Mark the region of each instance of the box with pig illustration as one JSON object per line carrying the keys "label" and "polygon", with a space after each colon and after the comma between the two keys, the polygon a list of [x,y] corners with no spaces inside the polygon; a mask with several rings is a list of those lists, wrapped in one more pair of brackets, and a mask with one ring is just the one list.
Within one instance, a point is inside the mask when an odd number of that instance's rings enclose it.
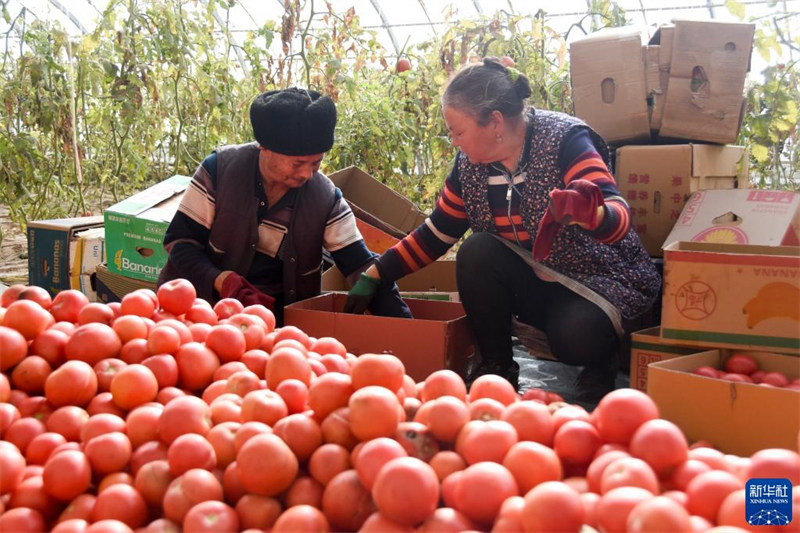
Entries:
{"label": "box with pig illustration", "polygon": [[688,346],[759,349],[800,355],[800,248],[793,246],[763,246],[692,242],[677,242],[665,247],[664,288],[662,310],[661,338],[664,343]]}

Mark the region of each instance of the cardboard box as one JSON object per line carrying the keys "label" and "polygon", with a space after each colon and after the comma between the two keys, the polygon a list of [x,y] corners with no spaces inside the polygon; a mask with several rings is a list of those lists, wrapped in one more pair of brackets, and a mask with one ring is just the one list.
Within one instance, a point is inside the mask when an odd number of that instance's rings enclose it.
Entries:
{"label": "cardboard box", "polygon": [[161,270],[169,256],[163,246],[163,239],[167,228],[177,210],[184,192],[192,178],[188,176],[175,175],[106,209],[105,214],[106,242],[109,270],[120,275],[146,281],[156,281]]}
{"label": "cardboard box", "polygon": [[630,206],[633,226],[651,257],[660,257],[662,245],[678,219],[686,201],[693,192],[702,189],[733,188],[747,182],[747,149],[740,146],[723,146],[692,144],[677,145],[625,146],[616,150],[616,179],[619,190]]}
{"label": "cardboard box", "polygon": [[658,82],[659,93],[655,95],[650,120],[650,126],[652,130],[657,132],[660,129],[662,121],[665,101],[669,83],[669,73],[672,54],[672,49],[674,38],[674,24],[661,25],[649,41],[649,45],[658,47],[658,56],[657,60],[659,81]]}
{"label": "cardboard box", "polygon": [[401,239],[424,222],[427,216],[423,213],[410,201],[357,167],[353,166],[334,172],[328,176],[341,191],[357,218],[362,220],[393,237]]}
{"label": "cardboard box", "polygon": [[82,263],[82,257],[75,255],[80,251],[76,248],[79,232],[92,228],[102,227],[103,216],[54,219],[29,222],[27,226],[28,250],[28,284],[43,287],[53,296],[59,291],[67,289],[80,289],[79,284],[72,281],[82,273],[76,270]]}
{"label": "cardboard box", "polygon": [[294,325],[314,337],[333,336],[340,340],[350,352],[359,355],[363,353],[392,353],[404,362],[406,373],[416,381],[421,381],[436,370],[448,368],[465,376],[469,359],[473,353],[473,338],[461,303],[416,299],[406,300],[415,319],[408,319],[366,315],[345,314],[341,312],[347,295],[336,293],[329,293],[286,306],[284,310],[284,324]]}
{"label": "cardboard box", "polygon": [[698,349],[678,346],[666,345],[661,342],[660,327],[653,327],[631,333],[630,354],[630,387],[643,391],[647,391],[648,366],[652,363],[692,354],[698,353]]}
{"label": "cardboard box", "polygon": [[[747,457],[760,450],[768,448],[784,448],[796,450],[798,430],[800,430],[800,391],[790,389],[766,387],[754,384],[736,383],[695,375],[690,372],[706,364],[720,369],[731,352],[724,350],[712,350],[652,364],[649,368],[647,392],[658,405],[661,417],[671,421],[680,427],[690,441],[706,440],[723,452]],[[800,376],[800,358],[764,352],[745,352],[755,359],[762,370],[783,372],[790,380]]]}
{"label": "cardboard box", "polygon": [[675,30],[669,69],[669,79],[662,121],[659,130],[660,138],[676,138],[725,144],[735,142],[740,129],[744,104],[743,89],[749,67],[755,28],[754,24],[675,20]]}
{"label": "cardboard box", "polygon": [[[397,281],[398,288],[404,297],[434,299],[459,302],[454,260],[440,260],[432,263],[420,270],[403,277]],[[322,274],[322,291],[346,291],[350,290],[350,285],[339,269],[334,266]]]}
{"label": "cardboard box", "polygon": [[705,190],[695,192],[688,200],[681,214],[664,243],[664,247],[677,241],[712,242],[734,244],[750,244],[770,246],[800,246],[800,193],[789,191],[746,189],[737,190]]}
{"label": "cardboard box", "polygon": [[97,266],[94,276],[94,283],[98,301],[105,303],[118,302],[127,294],[135,290],[144,288],[156,291],[156,283],[135,279],[120,275],[110,271],[105,263]]}
{"label": "cardboard box", "polygon": [[98,266],[106,261],[105,250],[105,227],[97,227],[80,232],[75,242],[75,251],[73,263],[71,269],[71,285],[86,295],[90,301],[97,301],[97,295],[92,280]]}
{"label": "cardboard box", "polygon": [[691,346],[749,349],[762,349],[775,352],[800,354],[800,247],[760,246],[707,243],[676,242],[665,248],[665,265],[661,336],[664,343]]}
{"label": "cardboard box", "polygon": [[575,114],[597,131],[610,145],[638,141],[649,141],[650,135],[644,62],[640,32],[627,29],[601,30],[570,44],[570,70]]}

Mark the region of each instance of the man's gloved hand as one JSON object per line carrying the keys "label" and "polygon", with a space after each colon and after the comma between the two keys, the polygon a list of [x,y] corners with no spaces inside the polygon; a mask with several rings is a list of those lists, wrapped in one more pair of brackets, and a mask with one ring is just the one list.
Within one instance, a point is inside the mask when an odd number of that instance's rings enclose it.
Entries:
{"label": "man's gloved hand", "polygon": [[238,300],[245,306],[260,304],[272,310],[274,305],[275,299],[269,295],[260,291],[250,283],[243,277],[232,271],[224,280],[219,294],[223,298],[234,298]]}
{"label": "man's gloved hand", "polygon": [[366,311],[381,283],[380,279],[375,278],[368,275],[365,272],[360,275],[358,280],[348,293],[346,302],[343,311],[344,313],[362,314]]}
{"label": "man's gloved hand", "polygon": [[563,225],[576,224],[588,230],[595,230],[600,224],[599,208],[604,205],[603,194],[599,187],[590,181],[577,179],[568,184],[565,189],[554,189],[549,193],[550,199],[549,208],[539,223],[536,237],[533,248],[533,256],[535,260],[542,261],[549,255],[552,243]]}

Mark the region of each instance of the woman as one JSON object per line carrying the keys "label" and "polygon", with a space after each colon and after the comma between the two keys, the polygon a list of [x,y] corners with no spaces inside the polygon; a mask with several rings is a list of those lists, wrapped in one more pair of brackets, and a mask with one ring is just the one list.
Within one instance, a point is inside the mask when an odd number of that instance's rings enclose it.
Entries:
{"label": "woman", "polygon": [[481,362],[468,378],[468,382],[485,373],[502,375],[518,387],[519,368],[512,356],[512,317],[546,332],[553,355],[561,362],[584,367],[577,381],[576,401],[593,404],[614,387],[620,341],[626,333],[625,322],[642,314],[652,305],[662,282],[631,225],[629,209],[616,187],[608,165],[608,149],[604,141],[582,121],[565,114],[528,108],[524,101],[532,94],[527,77],[491,58],[463,67],[450,81],[442,97],[443,118],[459,152],[431,216],[421,226],[379,258],[363,275],[349,293],[348,311],[362,312],[376,288],[421,268],[439,258],[471,228],[472,234],[461,244],[456,257],[459,295],[476,337]]}

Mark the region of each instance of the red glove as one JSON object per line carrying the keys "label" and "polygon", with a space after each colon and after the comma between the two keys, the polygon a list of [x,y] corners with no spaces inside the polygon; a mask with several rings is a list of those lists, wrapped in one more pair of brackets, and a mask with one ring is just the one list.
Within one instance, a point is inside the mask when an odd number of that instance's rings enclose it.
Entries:
{"label": "red glove", "polygon": [[238,300],[245,306],[260,304],[273,311],[275,299],[269,295],[262,292],[256,288],[243,277],[232,271],[225,279],[222,284],[220,294],[222,298],[234,298]]}
{"label": "red glove", "polygon": [[533,248],[533,256],[536,261],[542,261],[548,257],[554,240],[563,225],[574,224],[580,224],[588,230],[595,230],[600,224],[598,208],[604,205],[603,194],[599,187],[590,181],[577,179],[568,184],[566,189],[554,189],[549,193],[550,199],[549,208],[539,223],[536,237]]}

